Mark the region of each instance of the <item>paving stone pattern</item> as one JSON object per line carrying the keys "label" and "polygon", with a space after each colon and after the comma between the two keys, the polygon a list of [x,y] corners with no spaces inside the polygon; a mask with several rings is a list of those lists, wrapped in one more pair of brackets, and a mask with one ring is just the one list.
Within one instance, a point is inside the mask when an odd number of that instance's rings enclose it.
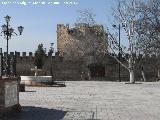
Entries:
{"label": "paving stone pattern", "polygon": [[80,81],[75,82],[73,81],[66,82],[66,87],[26,87],[26,92],[20,92],[20,103],[23,107],[22,112],[13,116],[8,119],[11,120],[82,120],[86,119],[91,120],[132,120],[160,120],[160,83],[158,82],[151,83],[133,84],[127,84],[116,82],[110,82]]}

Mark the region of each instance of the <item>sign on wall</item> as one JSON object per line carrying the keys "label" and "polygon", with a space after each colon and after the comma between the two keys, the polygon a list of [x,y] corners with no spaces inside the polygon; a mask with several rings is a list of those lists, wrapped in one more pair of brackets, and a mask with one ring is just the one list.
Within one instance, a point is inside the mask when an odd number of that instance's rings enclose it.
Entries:
{"label": "sign on wall", "polygon": [[5,107],[8,107],[18,104],[18,98],[17,91],[18,93],[17,86],[17,81],[12,81],[14,82],[6,82],[5,85]]}

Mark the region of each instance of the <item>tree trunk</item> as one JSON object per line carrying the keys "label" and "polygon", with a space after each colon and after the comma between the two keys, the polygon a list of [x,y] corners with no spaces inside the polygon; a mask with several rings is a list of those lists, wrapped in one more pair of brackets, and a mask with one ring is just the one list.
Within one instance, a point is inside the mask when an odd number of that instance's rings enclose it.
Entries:
{"label": "tree trunk", "polygon": [[129,59],[129,67],[130,71],[129,69],[130,77],[130,83],[134,83],[135,82],[134,77],[134,72],[132,62],[131,56]]}
{"label": "tree trunk", "polygon": [[141,71],[142,77],[144,82],[146,82],[146,78],[143,70]]}
{"label": "tree trunk", "polygon": [[130,83],[134,83],[135,82],[134,79],[134,71],[132,70],[130,70]]}
{"label": "tree trunk", "polygon": [[160,71],[158,67],[158,78],[160,78]]}
{"label": "tree trunk", "polygon": [[157,77],[156,81],[159,81],[160,77],[160,72],[159,67],[157,73],[158,71],[158,79]]}

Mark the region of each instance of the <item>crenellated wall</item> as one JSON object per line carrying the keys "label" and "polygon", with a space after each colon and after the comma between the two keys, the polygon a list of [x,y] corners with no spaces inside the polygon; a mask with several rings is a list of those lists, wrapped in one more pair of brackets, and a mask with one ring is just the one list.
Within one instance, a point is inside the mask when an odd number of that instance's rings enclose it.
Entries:
{"label": "crenellated wall", "polygon": [[[65,61],[64,62],[63,57],[60,57],[58,52],[54,54],[56,55],[54,56],[52,56],[52,65],[54,77],[57,79],[73,79],[80,78],[80,74],[78,69],[76,68],[79,68],[79,63],[75,63],[71,61]],[[28,55],[26,52],[19,53],[21,52],[16,52],[16,58],[17,62],[16,67],[17,71],[17,75],[34,75],[34,72],[30,70],[32,69],[30,68],[34,68],[34,53],[31,52],[30,51]],[[45,63],[43,67],[41,72],[38,73],[38,75],[52,75],[50,74],[51,66],[51,57],[48,53],[45,58]],[[14,54],[12,51],[11,54]]]}
{"label": "crenellated wall", "polygon": [[[157,55],[157,56],[153,54],[154,55],[143,55],[141,54],[137,56],[135,55],[133,55],[133,56],[135,60],[136,65],[135,66],[135,79],[139,81],[142,79],[142,73],[141,75],[142,68],[146,77],[147,81],[156,81],[156,78],[158,78],[158,68],[160,71],[160,56]],[[118,81],[119,73],[119,66],[116,60],[112,60],[114,59],[110,57],[109,58],[108,60],[105,69],[106,67],[106,76],[110,79],[116,80],[117,79]],[[122,80],[126,80],[129,81],[129,73],[125,68],[121,66],[121,70],[120,71]],[[126,63],[124,58],[122,57],[121,56],[121,61],[125,64],[127,65],[127,63]],[[128,58],[128,55],[124,56],[127,58]],[[116,55],[118,59],[118,57],[116,54],[115,57]]]}
{"label": "crenellated wall", "polygon": [[[74,80],[81,80],[88,76],[88,69],[89,71],[88,64],[85,63],[87,62],[81,61],[77,61],[67,60],[62,57],[60,57],[58,52],[54,55],[56,56],[52,56],[52,62],[53,68],[52,66],[53,74],[55,79]],[[139,56],[133,55],[136,59],[136,70],[135,72],[136,80],[141,80],[142,77],[141,72],[142,66],[147,79],[147,81],[155,81],[158,76],[158,71],[160,64],[159,59],[160,61],[160,56],[152,55],[148,56],[150,55],[143,56],[145,55],[137,55]],[[20,53],[21,52],[16,52],[17,63],[16,65],[17,71],[17,75],[34,75],[34,72],[30,70],[32,69],[30,68],[34,68],[34,53],[30,52],[28,53],[24,52]],[[117,61],[111,57],[106,55],[106,56],[104,59],[105,63],[102,64],[105,66],[105,80],[111,80],[115,81],[118,80],[119,72],[118,66],[119,68]],[[50,55],[46,55],[45,59],[45,63],[41,72],[39,72],[39,75],[52,75],[50,74],[51,66],[51,57]],[[121,79],[124,81],[129,81],[129,73],[126,69],[121,66]],[[121,61],[126,64],[128,63],[125,63],[125,60],[122,56]],[[14,51],[9,54],[14,55]],[[115,55],[115,56],[119,57],[116,55]],[[127,59],[127,54],[126,57]]]}

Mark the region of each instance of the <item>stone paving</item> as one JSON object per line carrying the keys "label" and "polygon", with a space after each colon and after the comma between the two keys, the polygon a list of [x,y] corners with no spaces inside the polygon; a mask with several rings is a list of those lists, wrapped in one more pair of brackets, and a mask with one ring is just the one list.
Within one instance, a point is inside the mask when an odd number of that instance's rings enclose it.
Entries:
{"label": "stone paving", "polygon": [[79,81],[75,82],[71,81],[66,82],[66,87],[26,87],[26,92],[20,92],[20,103],[23,107],[22,112],[13,116],[8,119],[11,120],[82,120],[86,119],[91,120],[150,120],[160,120],[160,82],[149,83],[135,84],[127,84],[116,82],[107,82],[85,81]]}

